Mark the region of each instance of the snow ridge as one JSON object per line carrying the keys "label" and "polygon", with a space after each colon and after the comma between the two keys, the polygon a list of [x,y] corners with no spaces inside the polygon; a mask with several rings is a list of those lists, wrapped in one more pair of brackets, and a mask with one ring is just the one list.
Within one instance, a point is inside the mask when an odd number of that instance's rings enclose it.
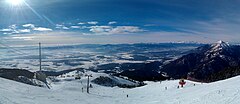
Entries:
{"label": "snow ridge", "polygon": [[218,43],[212,44],[211,48],[212,47],[210,51],[211,52],[217,52],[224,49],[228,49],[230,46],[228,43],[221,40],[220,41],[216,42]]}

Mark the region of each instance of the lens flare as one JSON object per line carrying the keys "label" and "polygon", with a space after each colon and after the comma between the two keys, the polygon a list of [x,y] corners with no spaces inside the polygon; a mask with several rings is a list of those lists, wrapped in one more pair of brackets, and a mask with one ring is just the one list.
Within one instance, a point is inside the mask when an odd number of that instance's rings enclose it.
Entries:
{"label": "lens flare", "polygon": [[22,4],[23,2],[23,0],[7,0],[8,3],[13,6],[18,6]]}

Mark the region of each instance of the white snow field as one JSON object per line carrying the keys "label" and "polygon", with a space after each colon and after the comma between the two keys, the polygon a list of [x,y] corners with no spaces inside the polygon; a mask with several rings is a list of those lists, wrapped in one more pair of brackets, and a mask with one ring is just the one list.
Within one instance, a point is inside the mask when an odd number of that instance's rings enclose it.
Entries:
{"label": "white snow field", "polygon": [[[37,87],[20,83],[6,79],[0,78],[0,104],[240,104],[240,76],[229,79],[207,84],[205,82],[204,84],[188,81],[184,88],[177,88],[179,80],[164,81],[160,82],[146,82],[148,85],[136,88],[130,89],[115,87],[106,87],[93,84],[93,88],[90,88],[90,94],[86,94],[86,79],[85,77],[80,80],[76,80],[69,78],[67,81],[62,78],[58,78],[62,81],[51,83],[51,89]],[[100,75],[94,74],[92,76],[98,76]],[[84,91],[82,93],[82,87]],[[164,88],[167,87],[167,90]]]}

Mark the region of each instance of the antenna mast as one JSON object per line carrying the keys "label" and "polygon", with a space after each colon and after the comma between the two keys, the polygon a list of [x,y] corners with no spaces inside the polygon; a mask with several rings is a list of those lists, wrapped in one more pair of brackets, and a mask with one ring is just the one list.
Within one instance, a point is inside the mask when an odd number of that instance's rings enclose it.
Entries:
{"label": "antenna mast", "polygon": [[42,67],[41,63],[42,65],[42,61],[41,48],[41,43],[39,41],[39,66],[40,64],[39,69],[41,72],[42,68],[41,65]]}

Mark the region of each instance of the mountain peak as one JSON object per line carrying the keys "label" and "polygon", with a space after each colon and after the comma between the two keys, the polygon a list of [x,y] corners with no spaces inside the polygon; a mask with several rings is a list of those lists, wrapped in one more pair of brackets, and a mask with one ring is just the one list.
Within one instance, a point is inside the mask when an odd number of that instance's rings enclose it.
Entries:
{"label": "mountain peak", "polygon": [[220,43],[224,43],[225,42],[221,40],[220,40],[216,43],[222,44]]}
{"label": "mountain peak", "polygon": [[215,51],[216,51],[228,48],[230,45],[228,43],[221,40],[220,39],[217,43],[213,44],[212,45],[212,49],[210,50]]}
{"label": "mountain peak", "polygon": [[229,44],[228,43],[221,40],[220,40],[216,43],[222,46],[229,46]]}

